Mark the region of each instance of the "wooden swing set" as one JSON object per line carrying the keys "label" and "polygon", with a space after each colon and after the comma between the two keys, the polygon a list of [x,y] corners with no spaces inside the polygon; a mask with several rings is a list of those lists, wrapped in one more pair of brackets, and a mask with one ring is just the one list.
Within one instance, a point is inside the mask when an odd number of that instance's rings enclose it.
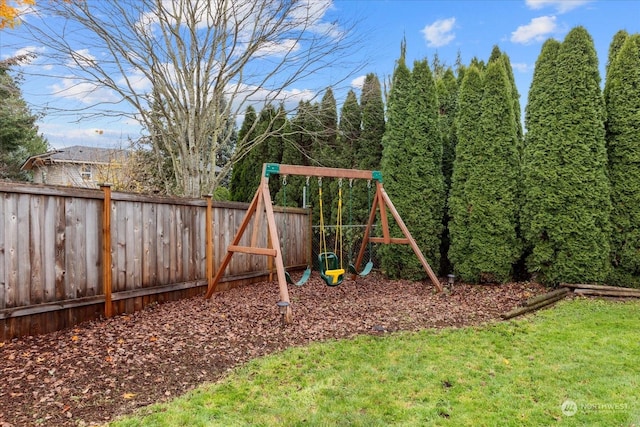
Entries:
{"label": "wooden swing set", "polygon": [[[266,256],[274,258],[279,287],[280,297],[278,304],[285,323],[292,323],[292,310],[289,297],[287,282],[292,283],[285,269],[269,188],[269,179],[272,175],[346,179],[363,179],[375,182],[375,191],[368,221],[358,255],[354,265],[349,268],[354,277],[363,260],[367,245],[371,243],[390,244],[409,244],[438,292],[442,291],[442,286],[400,216],[383,187],[381,173],[376,171],[317,167],[264,163],[260,184],[241,224],[208,288],[205,298],[210,298],[229,263],[234,253],[241,253]],[[342,265],[335,264],[335,254],[326,251],[326,244],[320,256],[321,275],[328,285],[339,284],[346,273]],[[404,236],[399,238],[390,236],[387,210],[390,212]],[[272,247],[261,247],[257,245],[259,235],[264,226],[265,215],[269,240]],[[250,246],[240,246],[239,242],[245,234],[252,218],[254,218]],[[382,231],[382,237],[370,236],[379,209],[380,215],[380,224]],[[330,266],[328,260],[332,261]]]}

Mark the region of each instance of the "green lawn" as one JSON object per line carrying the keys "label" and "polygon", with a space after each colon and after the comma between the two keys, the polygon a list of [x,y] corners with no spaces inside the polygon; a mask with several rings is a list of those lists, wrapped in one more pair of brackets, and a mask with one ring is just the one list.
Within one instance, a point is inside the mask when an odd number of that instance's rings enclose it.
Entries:
{"label": "green lawn", "polygon": [[[365,426],[408,425],[482,426],[561,425],[622,426],[640,425],[640,302],[617,303],[594,300],[574,300],[560,303],[555,307],[527,318],[474,328],[434,330],[386,335],[381,337],[363,336],[356,339],[316,344],[256,360],[237,370],[219,383],[207,385],[169,403],[146,408],[135,416],[114,422],[112,426],[357,425]],[[570,416],[572,408],[578,411]]]}

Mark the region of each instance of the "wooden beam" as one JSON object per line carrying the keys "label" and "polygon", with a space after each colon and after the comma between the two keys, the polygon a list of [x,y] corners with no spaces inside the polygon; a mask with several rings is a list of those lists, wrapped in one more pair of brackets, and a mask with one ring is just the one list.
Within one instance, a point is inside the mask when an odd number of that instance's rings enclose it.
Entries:
{"label": "wooden beam", "polygon": [[262,196],[258,200],[258,204],[256,208],[256,214],[254,218],[253,224],[253,228],[251,237],[250,246],[255,247],[257,246],[260,229],[262,227],[264,227],[263,221],[264,205],[264,201]]}
{"label": "wooden beam", "polygon": [[[238,244],[252,217],[256,210],[258,204],[258,200],[262,195],[261,189],[258,188],[241,224],[231,244],[231,246]],[[234,252],[227,250],[225,255],[205,295],[205,298],[210,298],[214,293],[216,285],[220,280],[229,263]]]}
{"label": "wooden beam", "polygon": [[382,188],[382,183],[377,183],[376,188],[376,196],[380,199],[379,206],[380,211],[381,225],[383,237],[383,243],[387,244],[391,243],[390,233],[389,229],[388,220],[385,202],[381,192]]}
{"label": "wooden beam", "polygon": [[588,289],[576,288],[573,292],[577,295],[602,296],[617,297],[627,297],[640,298],[640,292],[634,292],[630,290],[626,291],[622,290],[608,290]]}
{"label": "wooden beam", "polygon": [[254,247],[246,246],[230,245],[227,250],[231,252],[236,252],[248,254],[264,255],[274,257],[276,256],[277,252],[275,249],[267,248]]}
{"label": "wooden beam", "polygon": [[602,290],[619,291],[626,291],[640,293],[640,289],[634,288],[630,288],[615,286],[604,285],[588,284],[569,284],[561,283],[560,286],[571,288],[582,289]]}
{"label": "wooden beam", "polygon": [[[268,179],[263,174],[260,186],[258,190],[262,192],[262,196],[264,199],[264,205],[266,209],[266,215],[268,226],[268,231],[272,242],[279,242],[278,233],[269,190]],[[280,294],[280,301],[290,303],[288,290],[280,245],[274,245],[276,253],[275,258],[276,269]],[[292,323],[292,310],[290,304],[286,309],[284,316],[285,323]]]}
{"label": "wooden beam", "polygon": [[332,178],[355,179],[367,179],[369,180],[374,179],[373,175],[373,171],[367,170],[359,170],[349,169],[333,168],[317,167],[293,165],[288,165],[280,164],[278,174],[283,175],[308,176]]}
{"label": "wooden beam", "polygon": [[110,184],[102,184],[100,187],[104,193],[102,223],[102,249],[103,291],[105,298],[105,317],[109,318],[113,316],[112,293],[112,268],[111,245],[111,188]]}
{"label": "wooden beam", "polygon": [[206,250],[205,251],[206,275],[208,287],[209,289],[213,283],[213,246],[212,205],[212,195],[207,195],[205,196],[207,204],[205,219],[206,222],[205,229],[206,236],[205,237]]}
{"label": "wooden beam", "polygon": [[389,237],[386,241],[384,238],[378,237],[370,237],[369,240],[371,243],[398,244],[410,244],[410,243],[409,239],[405,238],[393,238]]}

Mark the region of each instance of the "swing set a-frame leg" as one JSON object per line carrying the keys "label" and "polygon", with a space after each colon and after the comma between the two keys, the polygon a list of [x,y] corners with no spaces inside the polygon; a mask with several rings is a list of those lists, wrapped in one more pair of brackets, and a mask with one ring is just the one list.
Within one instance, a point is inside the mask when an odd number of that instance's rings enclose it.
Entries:
{"label": "swing set a-frame leg", "polygon": [[[376,182],[376,193],[372,205],[369,218],[355,266],[358,269],[363,259],[366,246],[370,242],[377,243],[390,244],[394,243],[401,244],[409,244],[433,284],[440,293],[442,290],[442,285],[430,266],[396,209],[380,182]],[[392,238],[390,235],[387,215],[386,211],[387,207],[405,237],[406,238]],[[371,230],[376,217],[376,212],[379,207],[380,211],[381,225],[383,237],[379,238],[371,237]]]}
{"label": "swing set a-frame leg", "polygon": [[284,320],[287,324],[292,322],[292,313],[286,280],[285,272],[281,249],[279,244],[272,244],[270,248],[256,247],[256,231],[259,224],[254,224],[250,246],[239,246],[239,242],[245,233],[252,218],[259,222],[262,218],[262,213],[266,213],[267,227],[270,242],[279,242],[279,240],[272,203],[269,191],[268,180],[263,176],[259,186],[240,226],[232,242],[229,246],[220,266],[209,287],[204,298],[210,298],[214,292],[219,281],[230,262],[232,255],[237,252],[249,254],[270,256],[274,259],[277,273],[281,303],[285,303]]}

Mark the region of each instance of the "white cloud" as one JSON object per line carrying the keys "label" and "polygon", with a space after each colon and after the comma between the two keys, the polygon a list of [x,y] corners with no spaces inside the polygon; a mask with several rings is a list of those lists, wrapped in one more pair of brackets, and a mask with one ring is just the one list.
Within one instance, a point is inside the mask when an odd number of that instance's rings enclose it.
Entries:
{"label": "white cloud", "polygon": [[531,9],[538,10],[547,7],[551,7],[555,8],[558,13],[564,13],[570,11],[579,7],[592,1],[593,0],[526,0],[526,5]]}
{"label": "white cloud", "polygon": [[122,100],[112,90],[99,86],[94,83],[78,81],[71,76],[51,86],[53,96],[70,100],[74,100],[79,102],[84,105],[93,105],[101,103],[117,103]]}
{"label": "white cloud", "polygon": [[[124,87],[130,85],[135,93],[142,93],[150,90],[152,87],[151,81],[147,77],[141,70],[137,69],[132,69],[127,73],[126,78],[123,75],[118,81],[118,86]],[[175,80],[175,73],[172,73],[172,79]],[[170,69],[173,71],[173,68]]]}
{"label": "white cloud", "polygon": [[429,47],[437,47],[444,46],[453,41],[455,37],[455,33],[452,32],[456,21],[454,17],[446,19],[438,20],[427,26],[421,31],[423,33]]}
{"label": "white cloud", "polygon": [[65,64],[69,67],[74,68],[79,66],[83,68],[90,68],[96,65],[96,57],[91,54],[88,49],[79,49],[71,52],[71,56],[70,60]]}
{"label": "white cloud", "polygon": [[45,52],[45,47],[41,46],[27,46],[20,49],[16,50],[14,54],[11,56],[32,55],[38,55]]}
{"label": "white cloud", "polygon": [[529,71],[533,68],[528,64],[524,63],[512,63],[512,68],[517,71],[520,72],[524,73]]}
{"label": "white cloud", "polygon": [[257,58],[268,56],[280,57],[284,57],[289,54],[297,51],[300,49],[300,45],[297,40],[291,39],[287,39],[276,43],[275,41],[266,42],[259,47],[255,54]]}
{"label": "white cloud", "polygon": [[366,78],[366,75],[363,75],[356,78],[351,81],[351,86],[358,89],[362,89],[364,82]]}
{"label": "white cloud", "polygon": [[128,126],[125,122],[123,127],[121,122],[109,126],[99,127],[86,127],[73,123],[67,123],[59,121],[54,123],[46,122],[39,124],[39,130],[44,134],[53,149],[59,149],[75,145],[79,145],[97,147],[112,147],[117,148],[126,147],[128,142],[129,136],[134,139],[140,136],[140,124]]}
{"label": "white cloud", "polygon": [[557,29],[555,16],[541,16],[543,17],[533,18],[529,24],[520,26],[511,34],[511,42],[515,43],[526,44],[536,41],[540,41],[544,40]]}

